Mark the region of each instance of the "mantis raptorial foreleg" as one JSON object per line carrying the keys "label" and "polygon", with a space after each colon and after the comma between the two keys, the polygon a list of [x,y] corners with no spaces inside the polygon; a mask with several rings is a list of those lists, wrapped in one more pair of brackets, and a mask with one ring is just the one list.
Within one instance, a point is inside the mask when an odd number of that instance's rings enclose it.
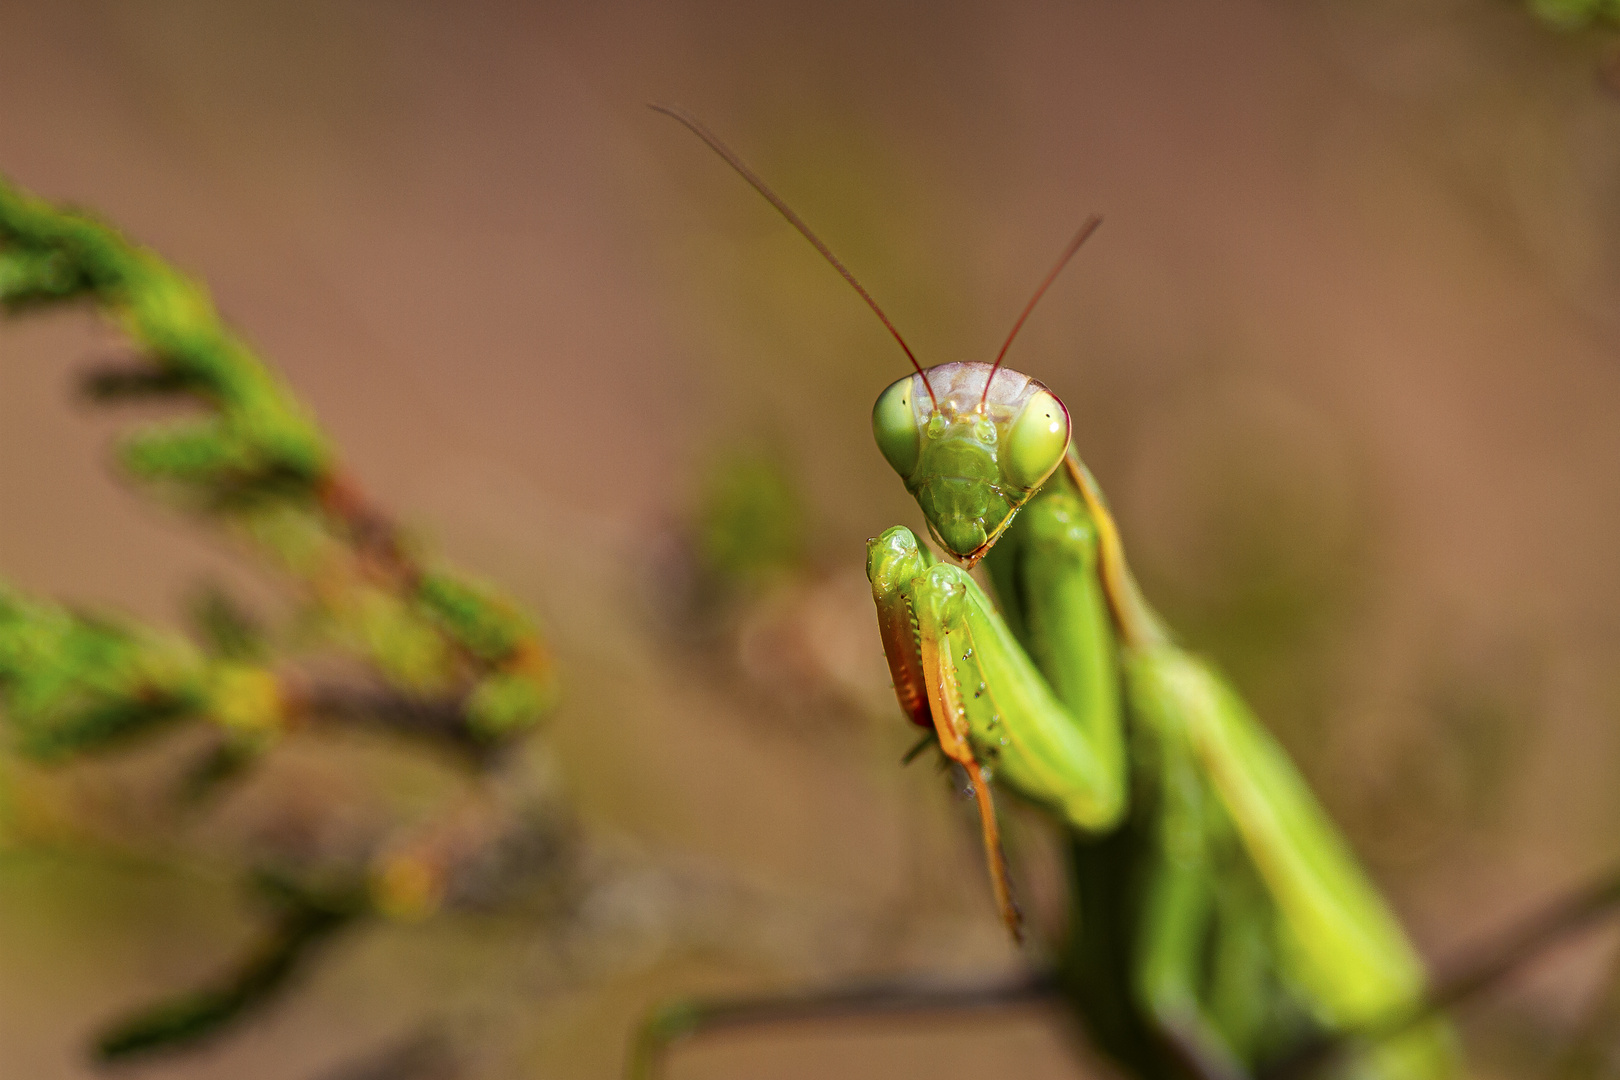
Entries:
{"label": "mantis raptorial foreleg", "polygon": [[[896,526],[870,545],[868,570],[885,631],[885,644],[901,701],[925,701],[943,754],[962,765],[973,779],[997,905],[1012,932],[1018,933],[1018,915],[1011,899],[985,772],[1008,778],[1021,791],[1054,806],[1076,827],[1101,831],[1116,822],[1124,806],[1124,752],[1113,676],[1104,685],[1076,687],[1087,707],[1084,723],[1071,723],[1065,709],[979,586],[960,568],[932,561],[910,530]],[[1068,598],[1081,608],[1100,609],[1100,602],[1078,589]],[[1030,610],[1038,620],[1052,613],[1044,603]],[[1076,637],[1087,640],[1085,628]]]}
{"label": "mantis raptorial foreleg", "polygon": [[[1013,898],[1009,874],[987,772],[980,764],[969,741],[970,727],[960,687],[949,673],[954,673],[953,649],[949,633],[941,631],[934,619],[924,621],[919,634],[920,663],[936,734],[942,752],[966,771],[979,812],[982,837],[997,907],[1015,939],[1022,940],[1021,915]],[[972,657],[972,644],[959,646],[962,653]],[[971,642],[971,635],[964,630],[959,636]]]}

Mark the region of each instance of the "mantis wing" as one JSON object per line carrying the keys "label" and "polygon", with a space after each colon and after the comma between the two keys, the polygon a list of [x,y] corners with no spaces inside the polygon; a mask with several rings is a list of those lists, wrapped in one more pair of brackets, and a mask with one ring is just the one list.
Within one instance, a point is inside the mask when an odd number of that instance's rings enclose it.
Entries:
{"label": "mantis wing", "polygon": [[[1304,990],[1320,1021],[1333,1030],[1355,1030],[1387,1020],[1420,1001],[1424,992],[1423,968],[1395,919],[1279,745],[1257,722],[1242,701],[1208,665],[1171,644],[1130,651],[1127,661],[1127,687],[1135,712],[1170,740],[1185,741],[1233,822],[1238,836],[1276,906],[1280,960],[1291,979]],[[1378,1045],[1372,1056],[1379,1077],[1442,1078],[1454,1072],[1453,1050],[1444,1027],[1436,1022]]]}
{"label": "mantis wing", "polygon": [[[1280,746],[1258,722],[1235,692],[1206,664],[1173,644],[1137,587],[1127,565],[1117,528],[1095,481],[1071,449],[1064,470],[1095,518],[1099,540],[1099,569],[1124,645],[1127,694],[1134,716],[1195,759],[1229,817],[1276,908],[1280,961],[1286,973],[1304,992],[1319,1021],[1333,1030],[1356,1030],[1389,1020],[1422,1000],[1425,984],[1422,965],[1391,912]],[[1455,1073],[1455,1053],[1446,1027],[1436,1021],[1381,1043],[1371,1055],[1377,1076],[1430,1080]]]}

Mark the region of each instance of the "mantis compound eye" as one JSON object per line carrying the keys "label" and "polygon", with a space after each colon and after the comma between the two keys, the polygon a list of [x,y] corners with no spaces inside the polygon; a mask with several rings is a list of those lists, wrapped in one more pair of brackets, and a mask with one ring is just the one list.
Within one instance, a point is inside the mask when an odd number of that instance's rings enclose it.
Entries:
{"label": "mantis compound eye", "polygon": [[912,398],[913,376],[908,375],[892,384],[882,392],[874,406],[872,418],[874,434],[879,448],[888,462],[904,480],[910,478],[918,464],[920,453],[920,435]]}
{"label": "mantis compound eye", "polygon": [[1043,389],[1034,394],[1011,426],[1001,446],[1000,463],[1002,473],[1011,485],[1024,489],[1032,489],[1042,484],[1062,460],[1069,442],[1070,424],[1066,409],[1054,395]]}

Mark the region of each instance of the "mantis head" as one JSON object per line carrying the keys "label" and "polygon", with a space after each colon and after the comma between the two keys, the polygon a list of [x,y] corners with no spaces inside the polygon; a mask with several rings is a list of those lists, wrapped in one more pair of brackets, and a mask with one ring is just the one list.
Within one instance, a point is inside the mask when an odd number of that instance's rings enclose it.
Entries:
{"label": "mantis head", "polygon": [[1020,373],[985,363],[950,363],[900,378],[880,395],[873,410],[873,429],[879,448],[920,505],[934,538],[954,556],[972,565],[989,549],[1017,512],[1060,465],[1068,446],[1070,426],[1066,408],[1043,384]]}
{"label": "mantis head", "polygon": [[720,156],[800,232],[864,300],[905,352],[915,372],[887,387],[874,406],[873,421],[879,448],[918,500],[936,540],[953,555],[970,566],[986,553],[1019,509],[1036,492],[1062,461],[1070,438],[1067,409],[1043,384],[1000,365],[1027,317],[1064,266],[1102,221],[1094,215],[1085,221],[1024,308],[993,363],[951,363],[924,370],[898,330],[865,288],[814,232],[751,168],[691,114],[677,107],[655,104],[650,107],[682,123]]}

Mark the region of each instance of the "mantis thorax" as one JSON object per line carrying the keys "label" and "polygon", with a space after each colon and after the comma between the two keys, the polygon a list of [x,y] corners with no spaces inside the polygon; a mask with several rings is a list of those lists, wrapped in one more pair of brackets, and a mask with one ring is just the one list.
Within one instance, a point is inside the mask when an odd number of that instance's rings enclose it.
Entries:
{"label": "mantis thorax", "polygon": [[881,394],[874,408],[873,427],[880,448],[918,502],[934,537],[950,554],[971,564],[984,554],[1023,504],[1036,492],[1060,463],[1068,445],[1069,421],[1065,407],[1042,383],[1018,372],[984,363],[963,362],[940,365],[898,380]]}

